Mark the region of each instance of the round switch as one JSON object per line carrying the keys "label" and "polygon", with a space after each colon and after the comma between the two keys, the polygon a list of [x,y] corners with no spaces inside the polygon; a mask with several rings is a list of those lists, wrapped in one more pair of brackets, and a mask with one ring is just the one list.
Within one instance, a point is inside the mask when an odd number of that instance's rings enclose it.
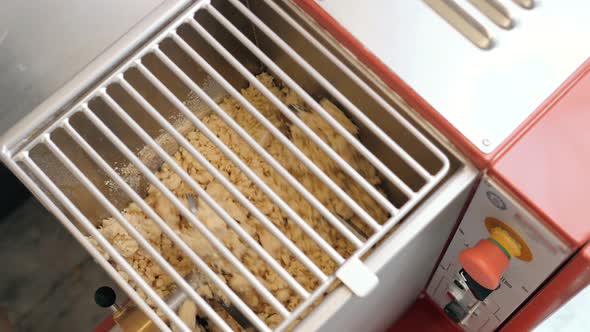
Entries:
{"label": "round switch", "polygon": [[502,275],[508,267],[510,263],[510,259],[508,254],[496,241],[488,239],[482,239],[473,247],[463,250],[459,256],[459,261],[465,270],[477,283],[486,288],[492,290],[498,288]]}
{"label": "round switch", "polygon": [[480,240],[474,247],[463,250],[459,255],[459,262],[472,279],[482,286],[490,290],[495,290],[499,285],[503,274],[509,266],[511,258],[516,258],[525,263],[533,260],[533,256],[531,251],[522,237],[515,231],[505,223],[495,218],[489,217],[485,219],[485,226],[490,235],[488,239]]}

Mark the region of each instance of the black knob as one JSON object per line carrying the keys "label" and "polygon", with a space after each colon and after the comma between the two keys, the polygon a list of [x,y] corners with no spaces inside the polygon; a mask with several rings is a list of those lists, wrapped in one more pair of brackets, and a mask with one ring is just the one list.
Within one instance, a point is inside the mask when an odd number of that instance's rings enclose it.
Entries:
{"label": "black knob", "polygon": [[108,308],[114,305],[116,300],[116,295],[115,291],[111,288],[107,286],[103,286],[103,287],[98,288],[95,292],[94,298],[97,305],[104,308]]}

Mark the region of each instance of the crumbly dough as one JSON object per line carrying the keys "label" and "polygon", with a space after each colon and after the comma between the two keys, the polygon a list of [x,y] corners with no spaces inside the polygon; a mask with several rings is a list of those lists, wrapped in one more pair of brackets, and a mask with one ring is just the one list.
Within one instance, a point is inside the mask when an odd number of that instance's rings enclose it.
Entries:
{"label": "crumbly dough", "polygon": [[[178,311],[178,316],[192,331],[196,331],[200,332],[203,330],[196,323],[196,318],[198,313],[197,308],[195,303],[189,300],[185,300],[181,305]],[[179,332],[183,330],[175,325],[173,327],[173,332]]]}
{"label": "crumbly dough", "polygon": [[[255,313],[271,327],[279,325],[283,318],[250,286],[248,281],[205,239],[159,190],[150,185],[145,201],[252,309]],[[318,233],[344,257],[350,256],[355,248],[337,231],[286,181],[213,112],[201,118],[209,129],[235,153],[276,193]],[[180,166],[234,219],[307,290],[313,291],[319,281],[243,206],[185,149],[180,148],[173,156]],[[338,267],[318,246],[202,133],[195,130],[185,135],[188,141],[266,216],[327,274],[333,273]],[[156,174],[159,179],[188,207],[186,195],[195,195],[198,207],[198,218],[260,280],[287,309],[294,310],[302,300],[213,210],[165,163]],[[363,234],[370,235],[372,231],[352,211],[236,100],[228,97],[222,100],[219,105],[229,115],[329,210],[350,223]],[[252,86],[242,90],[242,95],[324,172],[381,224],[389,215],[296,126],[286,119],[282,113],[257,90]],[[381,181],[375,169],[328,124],[297,95],[265,72],[257,77],[264,84],[327,144],[373,185],[378,187]],[[133,203],[123,210],[123,215],[184,278],[197,272],[201,279],[197,291],[236,329],[242,328],[224,312],[222,303],[229,304],[226,298],[146,215],[137,205]],[[175,289],[175,284],[167,273],[149,257],[112,217],[102,221],[99,227],[100,231],[154,289],[161,296],[165,297]],[[319,104],[353,135],[358,135],[358,128],[330,101],[323,99]],[[137,288],[134,282],[117,267],[130,284]],[[137,289],[138,293],[145,298],[144,293]]]}

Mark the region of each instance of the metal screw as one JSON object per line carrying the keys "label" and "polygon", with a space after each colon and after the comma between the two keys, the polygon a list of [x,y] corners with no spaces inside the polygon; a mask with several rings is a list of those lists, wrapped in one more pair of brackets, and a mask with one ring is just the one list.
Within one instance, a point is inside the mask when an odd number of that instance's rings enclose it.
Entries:
{"label": "metal screw", "polygon": [[484,146],[489,146],[491,143],[489,139],[484,139],[483,138],[482,143]]}

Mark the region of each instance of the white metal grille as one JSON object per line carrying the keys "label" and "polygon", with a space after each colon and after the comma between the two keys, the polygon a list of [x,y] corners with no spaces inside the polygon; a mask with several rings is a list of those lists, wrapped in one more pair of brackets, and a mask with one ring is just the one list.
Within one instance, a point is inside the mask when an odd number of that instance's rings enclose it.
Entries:
{"label": "white metal grille", "polygon": [[[261,33],[292,59],[359,123],[369,129],[389,153],[396,155],[422,179],[418,190],[407,183],[337,121],[305,90],[209,1],[198,1],[174,20],[171,24],[99,85],[18,151],[3,150],[5,161],[40,199],[60,220],[161,330],[170,330],[167,325],[105,259],[80,230],[94,238],[100,246],[169,320],[183,330],[189,331],[164,298],[159,296],[96,228],[93,223],[29,153],[37,147],[44,146],[100,205],[113,216],[148,255],[169,274],[176,284],[216,326],[225,331],[232,329],[191,286],[131,224],[90,178],[92,174],[82,169],[56,144],[53,136],[56,130],[63,130],[95,164],[98,170],[105,173],[163,232],[230,300],[235,307],[260,331],[272,330],[181,238],[142,198],[126,181],[116,168],[95,150],[70,121],[75,114],[81,114],[156,188],[165,196],[191,225],[204,235],[213,247],[239,271],[258,293],[283,318],[277,330],[285,329],[320,297],[338,277],[358,295],[369,289],[358,288],[348,280],[351,275],[367,273],[359,263],[362,257],[440,182],[449,169],[449,160],[434,145],[278,5],[270,0],[261,0],[350,79],[394,119],[441,164],[435,171],[428,170],[387,134],[350,100],[239,0],[226,0]],[[301,299],[299,306],[290,312],[223,243],[164,185],[116,132],[104,122],[88,104],[94,99],[101,99],[146,146],[150,147],[221,219],[281,277]],[[141,60],[148,54],[154,55],[203,102],[233,130],[342,235],[357,249],[353,255],[345,258],[327,242],[204,124]],[[116,83],[169,135],[207,170],[222,185],[319,280],[319,284],[312,292],[305,289],[186,172],[174,160],[106,89]],[[125,75],[133,67],[148,81],[197,129],[201,132],[341,268],[335,274],[327,275],[286,236],[182,135],[167,118],[143,96]],[[242,128],[172,59],[159,48],[164,39],[173,42],[262,125],[359,217],[373,231],[367,238],[361,237],[328,209]],[[381,176],[401,192],[406,198],[403,204],[396,206],[366,180],[270,91],[226,48],[194,18],[196,11],[206,11],[260,61],[270,71],[296,93],[375,168]],[[378,222],[303,153],[229,82],[177,33],[177,28],[187,24],[253,86],[257,89],[373,199],[392,216],[383,224]]]}

